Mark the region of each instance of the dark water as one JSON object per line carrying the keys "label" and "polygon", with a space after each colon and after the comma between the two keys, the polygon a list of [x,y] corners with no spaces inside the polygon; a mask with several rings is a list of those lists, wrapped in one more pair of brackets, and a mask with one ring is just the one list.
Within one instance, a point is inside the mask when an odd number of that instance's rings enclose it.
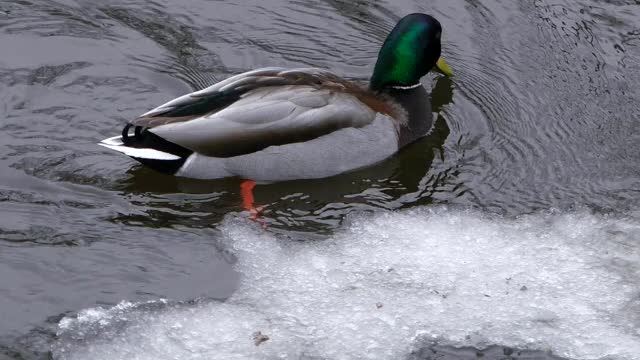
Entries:
{"label": "dark water", "polygon": [[[0,4],[0,304],[0,359],[45,356],[51,347],[69,349],[85,341],[80,330],[70,335],[58,329],[60,320],[87,308],[110,307],[124,300],[135,303],[166,298],[188,308],[194,299],[227,299],[247,274],[233,266],[237,260],[226,229],[236,226],[235,218],[244,219],[237,180],[195,181],[161,175],[94,144],[117,133],[125,121],[176,96],[240,72],[262,66],[323,67],[356,79],[368,79],[380,44],[400,16],[417,11],[431,13],[443,23],[444,55],[458,75],[452,80],[433,75],[424,79],[438,115],[433,133],[396,156],[373,167],[327,179],[259,185],[254,191],[270,236],[304,243],[338,235],[344,242],[359,236],[344,220],[347,214],[391,214],[446,205],[451,209],[471,209],[491,227],[532,215],[533,229],[562,249],[566,238],[594,241],[595,253],[602,242],[622,244],[610,258],[592,257],[594,268],[608,268],[620,278],[607,292],[625,294],[618,307],[599,313],[606,318],[625,318],[631,323],[611,322],[630,338],[618,347],[574,351],[559,345],[531,342],[532,358],[547,358],[546,351],[572,356],[631,359],[640,342],[638,310],[640,235],[640,5],[637,1],[558,0],[354,1],[331,0],[277,1],[3,0]],[[509,346],[490,339],[474,343],[443,329],[438,335],[454,346]],[[545,232],[556,215],[585,231],[573,237],[564,230]],[[404,356],[427,356],[428,351],[449,351],[427,345]],[[110,333],[97,330],[97,337],[108,343]],[[450,356],[474,358],[468,350]],[[54,357],[75,357],[61,350]],[[297,355],[294,341],[288,348]]]}

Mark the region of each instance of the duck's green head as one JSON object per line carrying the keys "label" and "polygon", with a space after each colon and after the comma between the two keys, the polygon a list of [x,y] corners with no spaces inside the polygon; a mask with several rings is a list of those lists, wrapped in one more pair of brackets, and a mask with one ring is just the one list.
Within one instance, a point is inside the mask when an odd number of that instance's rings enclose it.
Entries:
{"label": "duck's green head", "polygon": [[441,39],[442,27],[436,19],[429,15],[418,13],[413,13],[402,18],[388,36],[379,53],[377,62],[370,83],[370,89],[375,90],[382,90],[386,88],[401,87],[413,87],[420,83],[420,79],[436,66],[447,75],[452,75],[452,71],[441,57]]}

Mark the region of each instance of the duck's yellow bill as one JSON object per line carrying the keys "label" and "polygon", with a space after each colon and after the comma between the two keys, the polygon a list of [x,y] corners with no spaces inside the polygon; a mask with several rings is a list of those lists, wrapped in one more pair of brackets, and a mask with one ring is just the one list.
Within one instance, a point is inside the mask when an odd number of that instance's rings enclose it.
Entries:
{"label": "duck's yellow bill", "polygon": [[443,74],[449,77],[453,77],[454,73],[450,66],[447,64],[443,57],[440,57],[437,62],[436,65],[437,70]]}

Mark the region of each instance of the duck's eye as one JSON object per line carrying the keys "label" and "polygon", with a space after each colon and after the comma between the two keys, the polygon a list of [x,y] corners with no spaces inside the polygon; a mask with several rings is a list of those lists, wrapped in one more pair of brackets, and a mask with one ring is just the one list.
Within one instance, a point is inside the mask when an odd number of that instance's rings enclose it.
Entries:
{"label": "duck's eye", "polygon": [[441,37],[441,32],[437,32],[435,36],[437,38],[435,39],[440,39]]}

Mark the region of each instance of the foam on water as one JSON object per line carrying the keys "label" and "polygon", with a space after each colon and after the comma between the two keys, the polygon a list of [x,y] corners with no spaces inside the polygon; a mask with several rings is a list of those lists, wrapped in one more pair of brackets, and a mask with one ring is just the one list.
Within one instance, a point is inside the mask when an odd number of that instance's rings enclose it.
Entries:
{"label": "foam on water", "polygon": [[461,210],[426,208],[356,218],[333,238],[324,241],[302,242],[280,239],[251,224],[228,218],[223,227],[225,245],[238,256],[236,267],[243,279],[234,295],[224,303],[208,301],[191,304],[172,304],[166,301],[140,304],[122,303],[110,309],[90,309],[61,321],[54,356],[63,359],[239,359],[254,358],[399,359],[432,344],[483,347],[493,344],[519,348],[550,350],[558,356],[579,359],[640,359],[640,309],[638,276],[640,272],[640,223],[635,213],[626,217],[595,215],[588,212],[535,214],[514,219]]}

